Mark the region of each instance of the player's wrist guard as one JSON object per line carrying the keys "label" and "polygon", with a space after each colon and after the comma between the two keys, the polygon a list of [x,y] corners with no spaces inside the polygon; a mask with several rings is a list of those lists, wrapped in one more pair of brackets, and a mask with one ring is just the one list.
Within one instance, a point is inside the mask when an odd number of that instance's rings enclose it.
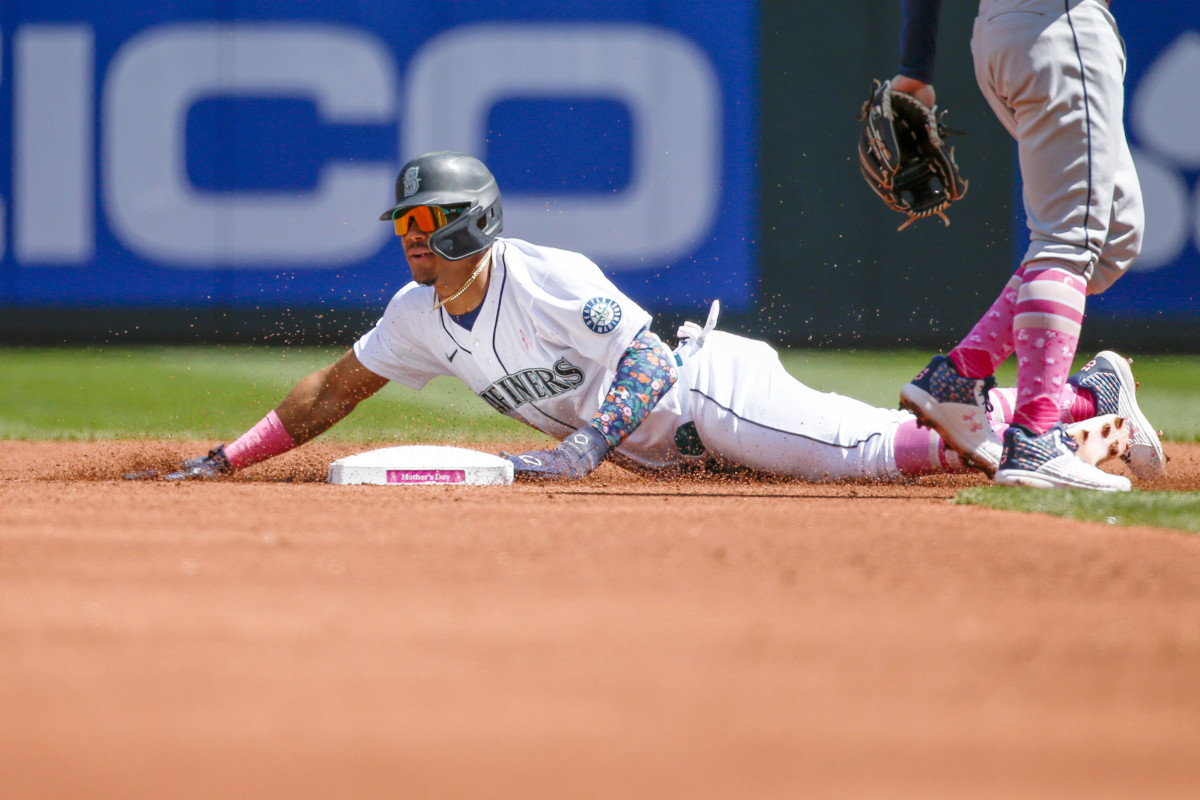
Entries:
{"label": "player's wrist guard", "polygon": [[597,429],[590,425],[586,425],[570,435],[559,445],[558,450],[570,453],[578,466],[585,471],[578,477],[583,477],[596,469],[606,456],[610,448],[606,439]]}
{"label": "player's wrist guard", "polygon": [[565,480],[579,480],[593,472],[605,458],[610,447],[603,435],[591,425],[586,425],[571,434],[553,450],[532,451],[516,455],[500,454],[514,463],[515,476],[530,479]]}

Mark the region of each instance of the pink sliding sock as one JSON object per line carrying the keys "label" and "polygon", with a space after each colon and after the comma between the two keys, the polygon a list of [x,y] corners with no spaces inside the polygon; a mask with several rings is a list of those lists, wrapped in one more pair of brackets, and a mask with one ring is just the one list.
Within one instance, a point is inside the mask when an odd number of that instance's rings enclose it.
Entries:
{"label": "pink sliding sock", "polygon": [[[1069,384],[1064,384],[1058,397],[1059,422],[1069,423],[1091,418],[1096,415],[1096,406],[1093,393],[1086,389],[1079,389]],[[989,420],[993,423],[1001,423],[1000,433],[1012,419],[1017,403],[1017,388],[995,388],[988,393],[992,408],[989,414]]]}
{"label": "pink sliding sock", "polygon": [[952,450],[947,449],[944,442],[936,432],[929,428],[919,427],[914,419],[901,424],[896,431],[893,447],[897,467],[903,475],[914,476],[939,473],[969,472],[962,464],[957,454]]}
{"label": "pink sliding sock", "polygon": [[233,469],[241,469],[297,447],[296,442],[284,427],[273,409],[251,429],[225,448],[225,453]]}

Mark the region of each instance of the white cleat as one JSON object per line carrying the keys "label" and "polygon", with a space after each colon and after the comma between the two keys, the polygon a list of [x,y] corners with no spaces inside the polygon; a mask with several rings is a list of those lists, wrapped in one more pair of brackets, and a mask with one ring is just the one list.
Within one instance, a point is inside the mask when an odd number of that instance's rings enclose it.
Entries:
{"label": "white cleat", "polygon": [[1128,478],[1108,473],[1083,460],[1078,454],[1079,445],[1060,423],[1039,436],[1019,425],[1010,426],[1004,433],[1004,455],[1000,466],[995,475],[995,482],[1000,485],[1055,489],[1083,489],[1109,492],[1128,491],[1133,487]]}
{"label": "white cleat", "polygon": [[1132,429],[1132,440],[1124,459],[1135,476],[1142,480],[1164,477],[1166,470],[1166,461],[1159,435],[1141,410],[1136,399],[1136,384],[1129,365],[1129,360],[1115,352],[1106,350],[1099,353],[1067,381],[1076,387],[1090,390],[1094,395],[1098,414],[1116,414],[1127,419]]}
{"label": "white cleat", "polygon": [[914,414],[920,423],[935,429],[950,448],[955,451],[966,465],[983,471],[990,476],[994,475],[1000,463],[1002,446],[988,419],[988,392],[996,384],[993,378],[967,378],[960,375],[949,357],[938,355],[909,383],[902,387],[900,394],[900,406]]}

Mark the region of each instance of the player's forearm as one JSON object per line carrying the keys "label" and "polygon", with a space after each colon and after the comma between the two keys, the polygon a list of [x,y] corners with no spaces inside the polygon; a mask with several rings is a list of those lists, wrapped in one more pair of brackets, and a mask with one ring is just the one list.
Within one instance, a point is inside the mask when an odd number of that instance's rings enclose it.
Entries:
{"label": "player's forearm", "polygon": [[230,470],[238,470],[288,451],[327,429],[337,420],[327,421],[320,415],[313,413],[313,408],[319,408],[319,390],[314,394],[314,388],[307,378],[291,392],[280,405],[265,416],[249,430],[222,450]]}
{"label": "player's forearm", "polygon": [[302,379],[275,409],[275,413],[296,444],[302,444],[323,433],[354,410],[359,402],[375,393],[387,383],[386,379],[364,367],[352,350],[348,350],[338,361]]}
{"label": "player's forearm", "polygon": [[568,435],[555,450],[534,451],[508,457],[513,462],[516,475],[524,479],[561,480],[578,480],[588,475],[599,466],[610,450],[626,439],[649,414],[677,379],[673,355],[657,336],[647,330],[642,330],[628,347],[618,367],[617,374],[603,402],[589,423]]}
{"label": "player's forearm", "polygon": [[326,431],[350,413],[362,398],[340,392],[329,378],[331,367],[319,371],[301,380],[274,410],[283,426],[298,445],[313,439]]}
{"label": "player's forearm", "polygon": [[654,334],[647,330],[641,332],[630,345],[621,361],[615,378],[603,402],[589,424],[601,434],[610,447],[616,447],[635,430],[677,380],[674,359],[666,345]]}

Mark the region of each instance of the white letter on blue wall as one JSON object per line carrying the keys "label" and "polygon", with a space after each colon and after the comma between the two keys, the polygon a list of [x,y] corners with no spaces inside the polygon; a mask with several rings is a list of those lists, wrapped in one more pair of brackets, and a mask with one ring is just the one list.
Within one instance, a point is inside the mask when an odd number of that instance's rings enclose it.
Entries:
{"label": "white letter on blue wall", "polygon": [[429,151],[447,149],[485,156],[488,114],[497,103],[509,98],[552,97],[595,97],[618,100],[629,109],[633,138],[631,179],[626,189],[611,195],[573,194],[503,197],[506,234],[583,252],[608,266],[643,267],[688,255],[710,230],[722,183],[720,85],[706,55],[693,42],[670,30],[644,25],[611,25],[479,24],[454,29],[431,40],[413,57],[408,73],[401,160]]}
{"label": "white letter on blue wall", "polygon": [[94,185],[92,109],[94,47],[92,29],[86,25],[24,25],[16,32],[13,50],[14,95],[13,244],[16,259],[25,264],[75,264],[90,261],[94,251]]}
{"label": "white letter on blue wall", "polygon": [[396,66],[390,51],[375,38],[347,27],[309,24],[173,24],[152,29],[127,42],[114,58],[104,84],[102,129],[103,199],[112,229],[124,244],[148,259],[188,267],[218,267],[290,264],[316,267],[366,257],[383,245],[391,231],[375,222],[396,172],[394,163],[330,163],[322,166],[317,187],[310,192],[203,192],[191,184],[186,173],[186,126],[189,109],[199,100],[233,96],[308,98],[323,122],[331,124],[394,124],[396,117]]}

